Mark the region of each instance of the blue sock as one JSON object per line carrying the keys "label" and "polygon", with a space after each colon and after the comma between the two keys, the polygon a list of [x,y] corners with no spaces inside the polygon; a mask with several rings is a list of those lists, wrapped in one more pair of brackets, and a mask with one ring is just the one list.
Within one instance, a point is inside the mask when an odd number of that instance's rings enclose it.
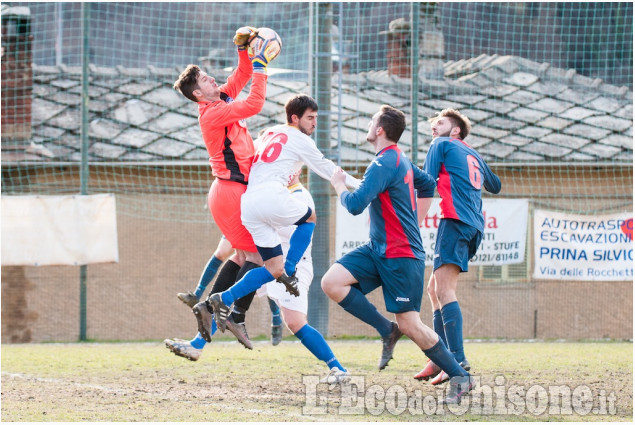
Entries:
{"label": "blue sock", "polygon": [[216,274],[219,268],[222,263],[222,261],[215,256],[212,256],[208,262],[200,278],[196,289],[195,290],[194,294],[200,299],[208,285],[212,280]]}
{"label": "blue sock", "polygon": [[462,322],[462,313],[457,301],[446,304],[446,305],[441,308],[441,313],[448,347],[454,356],[458,363],[465,360],[463,345]]}
{"label": "blue sock", "polygon": [[444,328],[442,315],[440,309],[436,309],[433,314],[433,329],[438,335],[441,341],[443,341],[447,348],[447,340]]}
{"label": "blue sock", "polygon": [[234,301],[256,290],[266,283],[275,279],[265,267],[258,267],[247,272],[243,277],[243,278],[226,291],[221,293],[222,300],[225,305],[230,306],[234,303]]}
{"label": "blue sock", "polygon": [[329,369],[336,367],[343,371],[347,370],[339,363],[328,344],[320,333],[314,328],[307,324],[305,324],[295,335],[310,352],[318,359],[326,363]]}
{"label": "blue sock", "polygon": [[306,222],[297,226],[289,241],[289,248],[284,266],[286,274],[290,276],[295,272],[297,264],[304,254],[311,241],[313,233],[315,227],[315,223]]}
{"label": "blue sock", "polygon": [[272,313],[272,326],[279,326],[283,323],[282,322],[280,315],[280,311],[279,307],[275,301],[270,298],[268,298],[270,309]]}
{"label": "blue sock", "polygon": [[375,328],[383,338],[387,336],[392,332],[392,322],[380,314],[374,305],[368,301],[368,300],[361,291],[351,285],[350,291],[344,299],[338,304],[348,312],[359,319]]}
{"label": "blue sock", "polygon": [[[198,349],[202,349],[206,345],[207,341],[202,337],[200,333],[197,333],[196,337],[190,341],[190,343],[194,348]],[[214,319],[212,317],[211,334],[212,335],[214,335],[217,329],[217,326]]]}
{"label": "blue sock", "polygon": [[440,339],[434,346],[423,351],[425,355],[444,371],[447,373],[450,378],[457,376],[466,376],[468,374],[457,362],[452,354],[447,349]]}

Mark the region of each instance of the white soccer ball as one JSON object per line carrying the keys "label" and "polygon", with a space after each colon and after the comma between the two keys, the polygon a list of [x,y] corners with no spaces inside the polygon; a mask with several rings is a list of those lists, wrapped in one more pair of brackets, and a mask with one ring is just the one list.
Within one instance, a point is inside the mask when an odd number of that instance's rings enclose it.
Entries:
{"label": "white soccer ball", "polygon": [[262,27],[258,29],[258,35],[251,40],[249,44],[249,54],[251,58],[262,51],[267,60],[270,62],[279,55],[282,47],[282,42],[280,36],[272,28]]}

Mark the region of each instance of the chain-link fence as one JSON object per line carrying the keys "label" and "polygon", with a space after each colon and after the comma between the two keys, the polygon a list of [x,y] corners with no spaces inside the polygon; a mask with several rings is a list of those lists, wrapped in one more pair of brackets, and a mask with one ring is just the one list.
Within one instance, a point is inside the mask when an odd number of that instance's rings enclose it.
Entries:
{"label": "chain-link fence", "polygon": [[[40,267],[24,266],[2,267],[3,342],[90,339],[156,339],[195,331],[193,315],[175,297],[176,292],[193,289],[220,236],[205,204],[212,177],[197,120],[197,107],[173,91],[172,84],[186,64],[196,63],[222,81],[238,62],[231,36],[242,25],[274,27],[283,40],[283,52],[270,67],[266,106],[247,122],[253,135],[270,125],[284,121],[284,101],[298,91],[313,95],[320,105],[319,126],[313,138],[326,155],[360,178],[375,152],[364,142],[368,120],[383,102],[406,111],[409,123],[399,145],[421,167],[431,139],[427,118],[447,107],[459,109],[472,120],[474,129],[465,141],[475,147],[502,178],[501,199],[529,199],[529,219],[523,263],[473,266],[461,279],[459,290],[468,337],[532,338],[627,338],[632,336],[632,280],[591,282],[565,276],[560,280],[535,279],[531,219],[535,208],[590,216],[632,211],[633,33],[633,3],[428,3],[4,3],[2,13],[2,196],[114,193],[117,200],[120,263],[91,265],[80,270],[71,266]],[[353,319],[322,295],[318,280],[335,259],[335,200],[329,183],[313,175],[302,178],[316,200],[319,221],[312,250],[316,275],[312,286],[309,319],[323,332],[333,335],[375,335],[371,328]],[[268,303],[257,300],[247,316],[251,334],[268,333]],[[430,324],[429,304],[424,300],[421,317]],[[380,293],[370,297],[383,310]]]}

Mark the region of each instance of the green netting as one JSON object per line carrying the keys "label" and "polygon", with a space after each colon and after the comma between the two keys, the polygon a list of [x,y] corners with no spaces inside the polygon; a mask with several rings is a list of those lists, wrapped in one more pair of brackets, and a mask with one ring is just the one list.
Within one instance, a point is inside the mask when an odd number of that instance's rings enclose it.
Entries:
{"label": "green netting", "polygon": [[[383,102],[405,110],[409,123],[399,145],[422,166],[430,140],[428,118],[443,108],[457,108],[473,120],[474,130],[466,141],[478,150],[504,181],[500,198],[529,198],[530,218],[535,208],[578,214],[602,214],[632,210],[633,180],[633,4],[621,3],[3,3],[2,22],[2,195],[79,193],[82,179],[88,193],[116,193],[121,263],[88,267],[88,337],[100,339],[141,339],[190,334],[194,321],[173,294],[193,288],[220,235],[207,210],[206,194],[213,179],[198,126],[196,106],[174,92],[170,86],[188,63],[198,63],[222,82],[238,62],[231,39],[237,26],[273,27],[283,39],[283,52],[270,68],[266,106],[247,122],[252,134],[284,120],[283,104],[293,94],[305,91],[320,102],[320,125],[313,138],[327,156],[360,177],[375,153],[365,141],[368,120]],[[464,299],[467,337],[546,338],[627,337],[632,334],[632,282],[537,281],[531,277],[533,264],[530,224],[525,262],[511,266],[474,266],[461,280],[459,296]],[[4,267],[2,293],[20,300],[11,316],[3,304],[3,340],[72,340],[78,336],[78,270],[71,267]],[[323,223],[314,252],[317,280],[334,259],[335,201],[329,184],[312,175],[303,178],[319,204]],[[315,306],[310,318],[331,335],[352,334],[375,335],[369,327],[350,320],[336,304],[327,305],[314,281]],[[249,324],[253,334],[268,332],[266,303],[256,302]],[[81,97],[89,99],[86,121],[82,122]],[[615,327],[615,311],[629,326]],[[83,149],[87,159],[87,174],[81,176]],[[429,307],[425,298],[422,315],[429,324]],[[31,317],[12,331],[17,317]],[[373,301],[383,308],[380,294],[373,294]],[[33,314],[46,302],[47,314]],[[135,311],[124,321],[121,313]]]}

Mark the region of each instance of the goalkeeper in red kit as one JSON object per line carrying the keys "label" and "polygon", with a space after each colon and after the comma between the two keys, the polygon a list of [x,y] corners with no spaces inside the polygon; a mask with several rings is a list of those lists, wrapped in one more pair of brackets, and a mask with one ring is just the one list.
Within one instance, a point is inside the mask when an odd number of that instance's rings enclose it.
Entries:
{"label": "goalkeeper in red kit", "polygon": [[[186,97],[198,104],[200,126],[215,179],[208,194],[208,205],[215,222],[236,252],[225,264],[219,272],[211,293],[220,292],[230,287],[248,271],[262,265],[262,261],[251,236],[241,222],[240,200],[247,187],[249,173],[254,155],[254,143],[244,120],[261,111],[265,101],[268,64],[279,52],[263,51],[257,52],[250,58],[247,50],[249,42],[257,35],[257,29],[252,27],[242,27],[237,30],[233,40],[237,46],[239,61],[237,69],[229,76],[226,83],[219,86],[214,78],[195,65],[188,65],[174,84],[174,88]],[[252,348],[244,326],[244,314],[253,300],[253,292],[237,302],[227,327],[246,348]],[[248,96],[243,100],[235,100],[251,78],[252,84]],[[200,316],[200,309],[207,307],[204,301],[195,305],[193,309],[195,315]],[[202,334],[207,341],[211,341],[211,335]]]}

